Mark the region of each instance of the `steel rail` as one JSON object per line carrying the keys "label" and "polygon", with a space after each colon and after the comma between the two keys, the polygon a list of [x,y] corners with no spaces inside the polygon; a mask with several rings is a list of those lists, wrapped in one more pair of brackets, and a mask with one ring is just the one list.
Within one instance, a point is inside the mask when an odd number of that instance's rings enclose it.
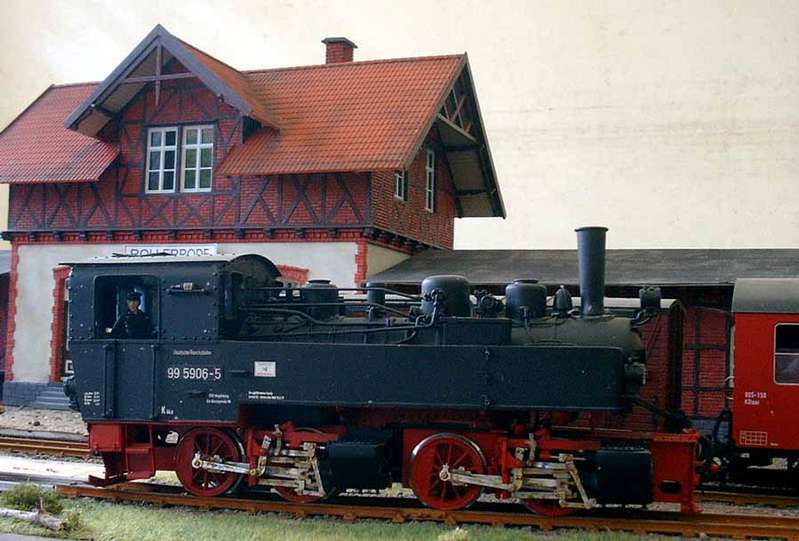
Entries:
{"label": "steel rail", "polygon": [[535,515],[528,512],[486,511],[479,510],[441,511],[420,507],[392,505],[375,501],[374,505],[350,505],[339,503],[324,503],[302,504],[258,499],[228,498],[202,498],[166,491],[153,491],[153,485],[130,483],[118,487],[102,488],[74,485],[58,485],[55,490],[68,497],[88,497],[116,502],[150,503],[159,506],[181,506],[208,509],[228,509],[259,513],[284,513],[298,517],[321,516],[335,517],[348,521],[360,519],[375,519],[401,523],[411,521],[432,521],[454,526],[458,524],[481,524],[499,526],[523,526],[534,527],[545,531],[562,528],[571,529],[625,531],[640,534],[666,534],[688,536],[714,536],[740,538],[766,538],[799,541],[799,517],[711,514],[684,515],[676,512],[658,512],[637,510],[581,516],[553,517]]}
{"label": "steel rail", "polygon": [[728,503],[735,505],[758,505],[781,508],[792,507],[799,507],[799,495],[777,494],[768,494],[753,492],[720,491],[716,490],[701,490],[698,494],[699,499],[704,502]]}
{"label": "steel rail", "polygon": [[14,437],[0,436],[0,450],[14,451],[25,453],[42,454],[58,456],[67,456],[85,458],[89,456],[89,447],[87,443],[72,441],[51,439],[20,437]]}

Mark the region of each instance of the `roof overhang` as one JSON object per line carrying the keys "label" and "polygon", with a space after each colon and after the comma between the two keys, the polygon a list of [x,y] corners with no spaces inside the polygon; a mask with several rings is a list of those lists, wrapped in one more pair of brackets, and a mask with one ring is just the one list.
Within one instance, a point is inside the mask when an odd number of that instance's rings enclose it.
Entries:
{"label": "roof overhang", "polygon": [[[157,25],[122,62],[64,121],[65,127],[93,137],[113,118],[122,111],[133,98],[148,84],[153,83],[159,88],[162,81],[187,78],[197,78],[221,99],[239,111],[242,115],[249,116],[264,125],[277,129],[276,123],[264,110],[262,104],[256,103],[246,88],[247,82],[241,79],[233,86],[226,78],[242,78],[241,74],[232,68],[191,48],[171,34],[162,25]],[[188,71],[180,73],[163,73],[161,68],[174,58]]]}
{"label": "roof overhang", "polygon": [[464,54],[464,63],[439,104],[433,123],[437,127],[446,155],[455,188],[456,204],[458,217],[506,217],[506,211],[498,183],[468,62],[468,58]]}

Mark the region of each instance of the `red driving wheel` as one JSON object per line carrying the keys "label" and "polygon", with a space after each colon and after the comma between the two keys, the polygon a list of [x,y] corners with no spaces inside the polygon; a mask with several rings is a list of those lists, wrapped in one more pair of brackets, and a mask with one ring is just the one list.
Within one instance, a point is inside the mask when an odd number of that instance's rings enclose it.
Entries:
{"label": "red driving wheel", "polygon": [[195,455],[198,452],[203,460],[215,457],[225,461],[236,462],[242,462],[243,458],[240,444],[236,441],[235,436],[225,431],[213,428],[198,428],[190,431],[183,436],[177,446],[175,458],[175,471],[183,487],[191,494],[202,497],[213,497],[222,495],[235,487],[241,476],[234,473],[213,473],[203,469],[196,469],[191,465]]}
{"label": "red driving wheel", "polygon": [[557,501],[551,500],[525,499],[520,501],[530,510],[541,515],[551,517],[561,517],[571,515],[578,510],[574,508],[567,508],[561,507]]}
{"label": "red driving wheel", "polygon": [[446,479],[446,471],[443,475],[442,470],[454,471],[462,469],[466,472],[480,474],[485,472],[485,460],[477,445],[466,437],[452,433],[439,433],[425,438],[413,450],[410,461],[410,485],[417,497],[426,505],[432,508],[442,510],[455,510],[468,507],[479,498],[483,490],[481,486],[456,484]]}

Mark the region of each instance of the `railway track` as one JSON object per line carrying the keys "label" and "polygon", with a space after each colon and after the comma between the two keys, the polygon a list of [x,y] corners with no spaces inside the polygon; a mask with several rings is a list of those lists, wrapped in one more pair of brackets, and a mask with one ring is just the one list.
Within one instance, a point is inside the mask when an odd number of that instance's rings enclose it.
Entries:
{"label": "railway track", "polygon": [[65,457],[67,456],[84,458],[89,456],[89,449],[88,444],[84,442],[44,438],[24,437],[0,435],[0,450],[12,451],[25,453],[38,454],[42,454]]}
{"label": "railway track", "polygon": [[783,494],[770,494],[753,492],[733,491],[707,490],[701,490],[698,497],[704,502],[708,502],[727,503],[735,505],[759,505],[780,508],[795,507],[799,507],[799,495]]}
{"label": "railway track", "polygon": [[137,483],[129,483],[112,488],[101,488],[73,485],[57,485],[56,490],[68,497],[88,497],[116,502],[136,502],[162,506],[181,506],[208,509],[229,509],[257,513],[282,513],[299,517],[320,516],[333,517],[349,521],[361,519],[375,519],[401,523],[411,521],[432,521],[454,526],[460,524],[479,524],[499,526],[527,526],[543,530],[572,529],[624,531],[640,534],[664,534],[688,536],[713,536],[743,539],[766,538],[799,541],[799,517],[715,514],[684,515],[672,512],[628,510],[624,513],[603,512],[582,516],[548,517],[522,512],[509,512],[510,505],[481,505],[478,509],[446,512],[416,506],[394,499],[367,501],[367,498],[352,498],[355,503],[339,502],[349,498],[339,498],[336,503],[299,504],[280,501],[249,498],[199,498],[178,493],[176,488]]}

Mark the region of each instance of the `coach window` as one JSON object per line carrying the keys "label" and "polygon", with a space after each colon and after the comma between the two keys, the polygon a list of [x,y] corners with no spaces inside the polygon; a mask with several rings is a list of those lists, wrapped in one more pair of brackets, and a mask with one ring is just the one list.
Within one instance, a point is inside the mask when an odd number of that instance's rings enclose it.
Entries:
{"label": "coach window", "polygon": [[799,384],[799,324],[777,324],[775,331],[774,379],[777,384]]}
{"label": "coach window", "polygon": [[157,294],[158,290],[158,283],[156,278],[151,276],[100,276],[95,279],[95,338],[107,339],[111,337],[111,330],[119,317],[125,314],[128,309],[127,304],[127,296],[132,293],[138,293],[141,297],[140,309],[149,317],[153,333],[153,338],[157,336],[158,324]]}

